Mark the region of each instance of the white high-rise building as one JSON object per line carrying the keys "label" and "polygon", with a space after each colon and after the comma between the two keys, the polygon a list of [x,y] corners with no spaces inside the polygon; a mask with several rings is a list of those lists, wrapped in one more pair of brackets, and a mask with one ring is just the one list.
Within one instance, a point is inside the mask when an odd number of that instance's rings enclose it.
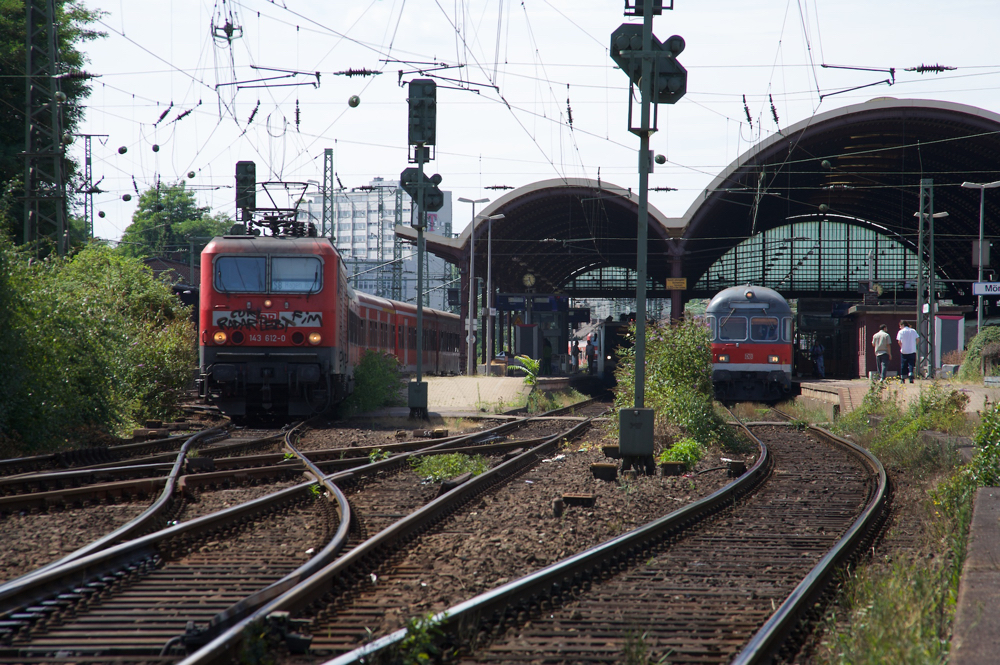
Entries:
{"label": "white high-rise building", "polygon": [[[347,189],[335,189],[331,194],[330,219],[324,222],[322,193],[309,196],[299,204],[298,219],[314,223],[320,235],[331,237],[352,276],[351,282],[356,290],[404,302],[416,302],[417,263],[415,245],[401,243],[395,236],[394,227],[398,224],[410,224],[416,207],[407,193],[400,188],[398,180],[375,178],[368,185]],[[458,270],[441,258],[427,254],[424,266],[424,306],[449,311],[447,303],[448,288],[458,288]],[[444,205],[439,211],[427,214],[427,232],[452,237],[452,215],[451,192],[444,191]]]}

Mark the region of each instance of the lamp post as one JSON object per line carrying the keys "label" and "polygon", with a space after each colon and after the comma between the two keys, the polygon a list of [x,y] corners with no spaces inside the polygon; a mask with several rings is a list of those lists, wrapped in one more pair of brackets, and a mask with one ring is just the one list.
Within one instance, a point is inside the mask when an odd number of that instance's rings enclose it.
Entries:
{"label": "lamp post", "polygon": [[[960,187],[980,190],[980,200],[978,257],[978,282],[983,282],[983,272],[984,214],[984,210],[985,190],[995,188],[1000,186],[1000,181],[981,184],[969,182],[963,182]],[[977,298],[977,336],[982,330],[983,319],[982,310],[983,298],[981,294]]]}
{"label": "lamp post", "polygon": [[493,325],[491,272],[492,242],[492,221],[505,218],[503,213],[484,217],[488,222],[488,267],[486,287],[487,299],[486,305],[487,311],[486,352],[487,356],[486,361],[486,374],[490,377],[491,361],[493,356],[492,343],[492,335]]}
{"label": "lamp post", "polygon": [[475,294],[474,257],[475,224],[476,220],[475,211],[476,204],[489,202],[488,198],[477,199],[476,200],[460,197],[458,201],[472,204],[472,220],[470,232],[470,260],[469,283],[469,305],[467,347],[467,375],[473,375],[475,366],[473,359],[475,354],[474,349],[474,333],[473,329]]}

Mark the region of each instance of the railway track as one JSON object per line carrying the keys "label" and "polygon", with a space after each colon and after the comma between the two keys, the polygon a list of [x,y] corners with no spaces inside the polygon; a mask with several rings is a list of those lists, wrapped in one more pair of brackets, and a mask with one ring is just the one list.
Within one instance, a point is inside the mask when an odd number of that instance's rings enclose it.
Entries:
{"label": "railway track", "polygon": [[[452,607],[432,619],[433,630],[445,636],[437,646],[461,663],[619,662],[639,652],[674,663],[766,662],[783,648],[794,650],[796,641],[786,639],[797,631],[839,567],[875,536],[886,513],[885,475],[876,461],[866,453],[818,429],[808,435],[791,427],[763,427],[760,459],[741,479],[715,494],[622,537]],[[398,649],[406,635],[405,629],[336,658],[332,663],[345,664],[369,659],[382,650]]]}
{"label": "railway track", "polygon": [[[70,657],[154,656],[164,649],[168,652],[183,644],[192,649],[213,629],[218,630],[278,592],[306,578],[309,563],[292,572],[304,553],[318,552],[325,545],[329,551],[310,560],[313,566],[328,563],[343,544],[346,534],[346,502],[331,482],[323,496],[338,501],[337,511],[318,499],[318,484],[302,483],[275,494],[286,496],[276,502],[273,495],[253,502],[257,507],[237,506],[223,513],[236,513],[236,521],[246,521],[252,513],[271,513],[264,526],[240,527],[220,514],[208,515],[114,547],[107,552],[83,556],[83,561],[65,561],[15,584],[0,586],[0,640],[8,645],[0,648],[0,663],[7,659]],[[308,466],[317,478],[327,474],[303,454],[300,461],[270,453],[237,457],[228,456],[259,449],[260,441],[245,440],[202,448],[197,459],[217,465],[252,463],[260,465],[249,472],[267,473],[276,468],[300,473]],[[366,458],[351,460],[350,466],[366,468],[337,474],[347,484],[400,463],[399,458],[374,464]],[[483,451],[497,445],[497,431],[435,443],[436,450],[467,447],[478,442]],[[341,526],[334,541],[296,548],[296,554],[289,557],[279,544],[301,541],[300,534],[331,534],[334,521]],[[225,481],[223,470],[184,475],[181,489],[189,492]],[[316,525],[301,517],[302,510],[315,510],[315,504],[326,505]],[[239,546],[240,554],[228,553],[233,534],[250,541]],[[253,589],[266,592],[247,602]],[[269,551],[263,543],[277,543],[278,551]],[[298,513],[298,518],[289,518],[287,512]]]}
{"label": "railway track", "polygon": [[[287,650],[295,652],[314,641],[323,630],[317,623],[311,637],[305,637],[289,626],[300,626],[304,614],[330,616],[337,604],[362,596],[368,586],[383,588],[402,552],[412,543],[422,542],[439,532],[436,525],[451,522],[451,515],[464,513],[487,492],[509,482],[540,463],[564,441],[589,426],[591,414],[564,421],[554,420],[544,425],[534,422],[529,427],[534,438],[497,443],[498,430],[477,433],[460,439],[445,441],[412,453],[406,453],[348,472],[331,476],[332,482],[349,483],[357,472],[366,471],[367,480],[348,490],[359,527],[355,536],[363,541],[354,540],[336,560],[311,578],[233,626],[201,650],[186,659],[186,663],[224,662],[247,647],[244,638],[247,625],[255,625],[254,633],[272,635],[271,639],[284,642]],[[460,484],[446,483],[441,487],[421,486],[418,478],[403,479],[392,473],[411,457],[463,450],[490,451],[493,446],[511,446],[515,451],[508,451],[490,471]],[[339,648],[365,635],[372,609],[363,598],[354,611],[336,614],[337,633],[345,637]],[[583,409],[602,414],[607,405],[594,405]],[[370,469],[381,465],[381,473],[373,476]],[[542,443],[529,446],[536,438],[544,439]],[[538,436],[542,427],[550,430]]]}

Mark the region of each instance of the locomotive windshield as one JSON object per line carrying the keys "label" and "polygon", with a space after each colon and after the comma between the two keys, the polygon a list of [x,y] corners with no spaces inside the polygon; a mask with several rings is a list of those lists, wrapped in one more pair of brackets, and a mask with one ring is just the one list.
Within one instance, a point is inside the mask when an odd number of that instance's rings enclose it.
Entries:
{"label": "locomotive windshield", "polygon": [[271,293],[315,293],[321,290],[322,282],[322,264],[318,258],[310,256],[303,256],[299,257],[272,257],[271,274]]}
{"label": "locomotive windshield", "polygon": [[[219,256],[215,262],[215,287],[221,293],[318,293],[322,287],[322,262],[316,256],[274,257],[252,256]],[[270,279],[268,279],[268,268],[270,268]]]}
{"label": "locomotive windshield", "polygon": [[755,341],[778,341],[779,337],[779,320],[775,317],[752,317],[750,323],[751,335],[751,339]]}
{"label": "locomotive windshield", "polygon": [[718,331],[718,337],[720,341],[743,341],[747,339],[747,328],[748,322],[746,317],[740,316],[727,316],[719,322]]}
{"label": "locomotive windshield", "polygon": [[258,293],[266,292],[266,257],[220,256],[215,262],[215,288],[221,292]]}

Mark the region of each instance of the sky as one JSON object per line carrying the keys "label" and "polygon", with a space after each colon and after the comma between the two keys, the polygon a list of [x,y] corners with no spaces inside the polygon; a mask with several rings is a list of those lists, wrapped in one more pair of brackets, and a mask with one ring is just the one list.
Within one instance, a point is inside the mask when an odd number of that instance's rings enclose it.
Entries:
{"label": "sky", "polygon": [[[183,180],[212,211],[234,215],[234,165],[241,160],[256,161],[258,181],[320,181],[325,148],[333,149],[335,173],[345,188],[368,184],[375,176],[395,180],[407,165],[407,81],[437,76],[437,156],[424,170],[442,175],[441,189],[452,192],[456,233],[466,227],[473,211],[457,198],[498,198],[504,192],[489,187],[518,186],[552,178],[588,177],[638,191],[638,137],[628,131],[629,83],[609,57],[610,34],[621,24],[641,20],[624,16],[624,3],[589,0],[244,0],[81,0],[86,7],[106,13],[95,26],[108,36],[83,45],[94,80],[79,134],[92,134],[93,178],[103,192],[95,196],[95,236],[117,241],[130,223],[139,190]],[[756,2],[675,0],[672,10],[654,18],[653,33],[662,41],[677,33],[687,44],[678,59],[688,71],[687,94],[675,105],[659,105],[658,128],[650,147],[668,160],[650,175],[650,192],[650,202],[669,217],[680,217],[719,172],[758,142],[809,116],[879,97],[945,100],[1000,112],[1000,7],[995,0],[836,0],[760,0]],[[69,150],[82,164],[85,140],[78,137]],[[923,65],[954,67],[937,73],[905,70]],[[346,76],[348,70],[367,70],[378,75]],[[356,94],[361,103],[352,108],[347,101]]]}

